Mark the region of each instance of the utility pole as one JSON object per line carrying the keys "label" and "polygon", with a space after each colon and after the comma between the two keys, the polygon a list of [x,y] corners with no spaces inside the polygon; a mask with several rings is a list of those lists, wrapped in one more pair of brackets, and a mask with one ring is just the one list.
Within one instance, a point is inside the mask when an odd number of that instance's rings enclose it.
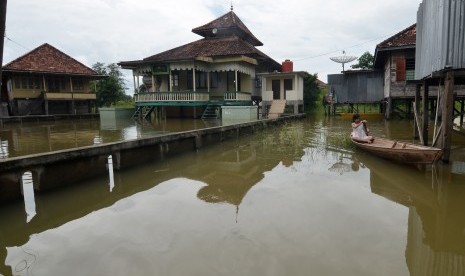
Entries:
{"label": "utility pole", "polygon": [[4,47],[5,28],[6,18],[7,0],[0,0],[0,32],[1,36],[0,43],[0,86],[1,88],[2,80],[2,71]]}

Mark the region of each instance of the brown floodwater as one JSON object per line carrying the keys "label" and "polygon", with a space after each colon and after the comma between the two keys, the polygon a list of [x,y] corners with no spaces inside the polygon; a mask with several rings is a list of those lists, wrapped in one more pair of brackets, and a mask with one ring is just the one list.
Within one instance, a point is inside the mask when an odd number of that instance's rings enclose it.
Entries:
{"label": "brown floodwater", "polygon": [[[306,119],[287,123],[253,134],[207,146],[202,149],[123,171],[112,171],[109,163],[109,175],[51,192],[33,194],[30,174],[23,177],[24,201],[0,206],[0,274],[7,275],[410,275],[465,275],[465,140],[455,135],[450,164],[421,167],[400,165],[371,156],[353,148],[348,137],[350,125],[345,119],[310,116]],[[98,135],[105,143],[112,132],[114,139],[131,139],[164,131],[181,131],[181,126],[174,124],[159,128],[148,126],[126,126],[103,130],[99,122],[63,123],[69,131],[55,129],[57,123],[36,127],[48,129],[39,134],[32,124],[16,132],[31,137],[24,140],[18,139],[21,148],[35,148],[26,141],[47,140],[46,145],[36,147],[57,149],[64,135],[70,144],[83,145]],[[412,140],[412,124],[408,121],[371,120],[369,124],[372,134],[403,140]],[[184,121],[184,127],[199,127],[202,121]]]}

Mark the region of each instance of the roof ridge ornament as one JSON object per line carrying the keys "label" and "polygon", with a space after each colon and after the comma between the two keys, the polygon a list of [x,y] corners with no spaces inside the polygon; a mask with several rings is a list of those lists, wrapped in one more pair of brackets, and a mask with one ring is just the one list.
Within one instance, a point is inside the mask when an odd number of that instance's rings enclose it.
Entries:
{"label": "roof ridge ornament", "polygon": [[231,8],[230,8],[232,12],[233,10],[233,1],[231,0]]}

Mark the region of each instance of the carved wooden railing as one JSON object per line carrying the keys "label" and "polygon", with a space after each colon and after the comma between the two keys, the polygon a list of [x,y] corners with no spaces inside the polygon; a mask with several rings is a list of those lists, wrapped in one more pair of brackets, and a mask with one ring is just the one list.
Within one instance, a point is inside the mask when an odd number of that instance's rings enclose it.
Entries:
{"label": "carved wooden railing", "polygon": [[232,91],[228,91],[224,93],[224,101],[251,101],[251,93],[243,92]]}
{"label": "carved wooden railing", "polygon": [[210,98],[210,94],[207,92],[196,92],[191,91],[187,92],[158,92],[138,93],[134,95],[134,99],[136,103],[147,102],[208,102]]}

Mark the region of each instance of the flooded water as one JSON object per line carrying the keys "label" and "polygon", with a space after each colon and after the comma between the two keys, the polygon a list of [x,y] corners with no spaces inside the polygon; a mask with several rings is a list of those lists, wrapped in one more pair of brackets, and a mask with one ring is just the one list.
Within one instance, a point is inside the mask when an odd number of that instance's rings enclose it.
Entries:
{"label": "flooded water", "polygon": [[79,120],[72,120],[34,123],[35,122],[6,124],[0,130],[0,159],[4,159],[14,157],[60,150],[93,145],[162,135],[171,132],[178,132],[188,130],[200,129],[220,125],[221,122],[214,121],[192,120],[169,119],[150,122],[146,120],[139,121],[135,121],[131,119],[125,120],[110,120],[102,121],[98,119],[83,119]]}
{"label": "flooded water", "polygon": [[[461,137],[455,137],[450,164],[420,168],[395,164],[355,150],[347,137],[350,126],[346,119],[311,117],[211,146],[143,166],[123,171],[110,171],[107,176],[56,191],[38,194],[27,192],[30,178],[25,174],[23,184],[26,201],[0,206],[0,274],[7,275],[399,275],[465,275],[465,143]],[[407,121],[369,121],[373,135],[409,140],[412,136],[412,124]]]}

